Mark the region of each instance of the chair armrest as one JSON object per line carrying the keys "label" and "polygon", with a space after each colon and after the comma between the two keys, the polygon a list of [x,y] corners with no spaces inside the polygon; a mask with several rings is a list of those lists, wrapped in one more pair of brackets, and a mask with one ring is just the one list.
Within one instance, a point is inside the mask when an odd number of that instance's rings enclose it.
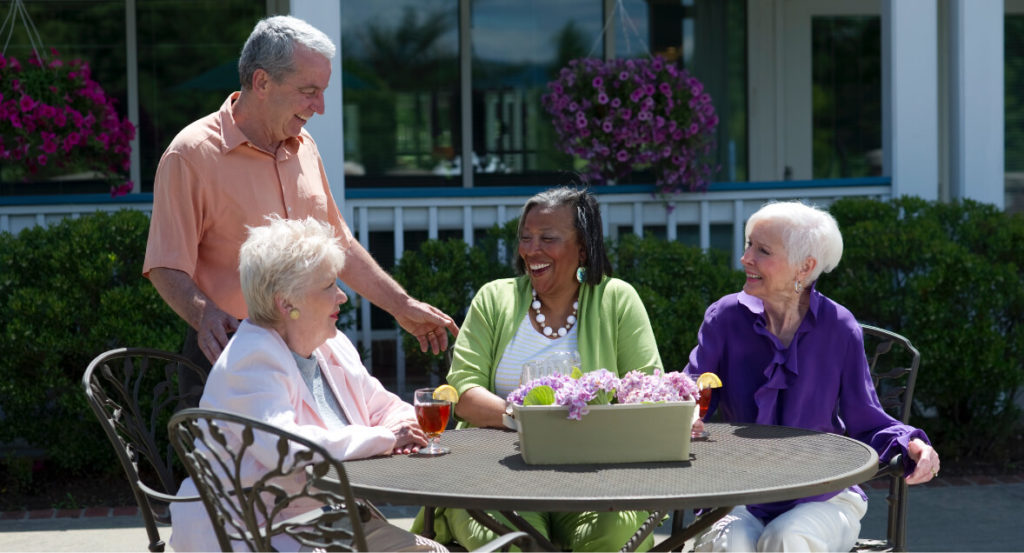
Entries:
{"label": "chair armrest", "polygon": [[903,454],[894,455],[887,464],[880,465],[876,473],[870,480],[872,480],[888,476],[899,478],[903,476],[904,470],[902,458]]}
{"label": "chair armrest", "polygon": [[490,552],[499,550],[506,551],[510,545],[516,545],[522,551],[536,551],[537,549],[530,535],[521,531],[516,531],[501,535],[477,549],[472,550],[476,552]]}
{"label": "chair armrest", "polygon": [[166,502],[185,502],[198,501],[201,499],[199,495],[185,496],[180,496],[167,494],[153,489],[149,487],[141,481],[137,481],[136,484],[147,496]]}

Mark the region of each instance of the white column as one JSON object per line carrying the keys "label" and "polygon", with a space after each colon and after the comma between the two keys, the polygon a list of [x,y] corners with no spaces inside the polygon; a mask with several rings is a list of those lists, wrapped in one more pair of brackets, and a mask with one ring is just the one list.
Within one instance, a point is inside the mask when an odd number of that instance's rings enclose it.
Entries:
{"label": "white column", "polygon": [[332,40],[337,50],[332,62],[332,72],[328,87],[325,93],[325,114],[312,117],[305,127],[315,140],[322,157],[332,194],[339,204],[344,201],[344,153],[343,130],[341,23],[340,3],[317,0],[290,0],[290,15],[305,20],[323,32]]}
{"label": "white column", "polygon": [[1004,0],[950,0],[950,108],[950,194],[953,199],[968,198],[1005,208],[1004,147]]}
{"label": "white column", "polygon": [[893,196],[912,195],[929,200],[939,199],[938,92],[938,8],[936,0],[884,0],[882,6],[883,174],[892,176]]}

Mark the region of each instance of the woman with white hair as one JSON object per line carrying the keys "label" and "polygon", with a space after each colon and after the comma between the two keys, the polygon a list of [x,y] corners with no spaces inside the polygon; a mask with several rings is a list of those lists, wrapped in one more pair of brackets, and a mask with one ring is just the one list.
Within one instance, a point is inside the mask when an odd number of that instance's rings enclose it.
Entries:
{"label": "woman with white hair", "polygon": [[[725,296],[709,306],[685,371],[695,378],[703,372],[715,372],[724,384],[713,391],[710,410],[720,409],[726,422],[791,426],[848,435],[874,447],[883,463],[902,453],[907,484],[929,482],[939,471],[939,458],[922,430],[902,424],[884,412],[875,393],[865,355],[861,328],[850,311],[814,289],[818,276],[837,267],[844,247],[837,223],[828,212],[797,202],[768,203],[749,218],[746,225],[746,249],[741,259],[747,278],[741,292]],[[856,543],[868,498],[857,485],[843,491],[788,501],[738,507],[696,539],[698,551],[848,551]],[[700,420],[693,430],[703,429]]]}
{"label": "woman with white hair", "polygon": [[[199,407],[233,412],[280,427],[320,444],[341,461],[391,453],[408,454],[427,444],[426,436],[417,423],[413,407],[389,391],[368,373],[352,343],[336,327],[340,305],[348,299],[336,284],[345,256],[331,227],[312,218],[294,221],[271,216],[267,226],[251,228],[248,239],[241,245],[239,267],[242,290],[249,313],[212,368]],[[172,503],[172,534],[170,544],[175,551],[211,551],[220,549],[205,509],[200,502]],[[420,551],[443,550],[439,545],[375,518],[365,525],[367,541],[373,551]],[[274,544],[278,551],[298,551],[300,545],[287,535],[276,536]],[[258,452],[253,452],[240,474],[262,473]],[[190,478],[179,488],[179,495],[193,495],[197,492]]]}

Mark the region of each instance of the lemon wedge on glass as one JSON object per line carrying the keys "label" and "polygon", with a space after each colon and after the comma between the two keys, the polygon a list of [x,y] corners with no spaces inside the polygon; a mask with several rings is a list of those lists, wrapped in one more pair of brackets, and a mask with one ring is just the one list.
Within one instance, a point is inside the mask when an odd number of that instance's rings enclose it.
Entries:
{"label": "lemon wedge on glass", "polygon": [[696,382],[699,389],[719,388],[723,385],[719,377],[714,373],[708,372],[700,374]]}
{"label": "lemon wedge on glass", "polygon": [[457,391],[453,386],[446,384],[438,386],[434,391],[432,395],[433,399],[438,400],[451,402],[453,404],[457,403],[459,396]]}

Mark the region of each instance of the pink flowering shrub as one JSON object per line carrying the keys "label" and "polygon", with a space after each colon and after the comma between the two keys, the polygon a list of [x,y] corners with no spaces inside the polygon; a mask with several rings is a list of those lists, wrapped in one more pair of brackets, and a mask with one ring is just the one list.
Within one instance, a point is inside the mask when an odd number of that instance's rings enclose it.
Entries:
{"label": "pink flowering shrub", "polygon": [[92,171],[102,175],[111,182],[111,196],[126,194],[134,185],[122,177],[130,168],[130,142],[134,137],[135,129],[131,122],[119,117],[114,107],[114,102],[92,78],[88,64],[80,60],[66,62],[52,49],[52,58],[45,63],[34,55],[23,65],[17,58],[0,56],[0,166],[21,178],[41,178],[72,172]]}
{"label": "pink flowering shrub", "polygon": [[568,407],[568,419],[580,420],[587,413],[589,405],[621,404],[695,400],[699,389],[691,378],[681,372],[670,372],[664,373],[657,369],[650,375],[637,370],[629,372],[621,379],[605,368],[582,374],[576,368],[573,375],[555,374],[532,380],[524,384],[509,394],[506,401],[520,405],[559,405]]}
{"label": "pink flowering shrub", "polygon": [[715,130],[719,122],[709,95],[704,90],[701,82],[682,69],[660,57],[649,59],[615,59],[608,61],[590,58],[572,60],[548,86],[550,92],[542,97],[542,104],[551,116],[559,139],[560,150],[587,160],[584,175],[594,183],[625,177],[634,169],[652,168],[663,194],[705,189],[715,171],[711,159]]}

